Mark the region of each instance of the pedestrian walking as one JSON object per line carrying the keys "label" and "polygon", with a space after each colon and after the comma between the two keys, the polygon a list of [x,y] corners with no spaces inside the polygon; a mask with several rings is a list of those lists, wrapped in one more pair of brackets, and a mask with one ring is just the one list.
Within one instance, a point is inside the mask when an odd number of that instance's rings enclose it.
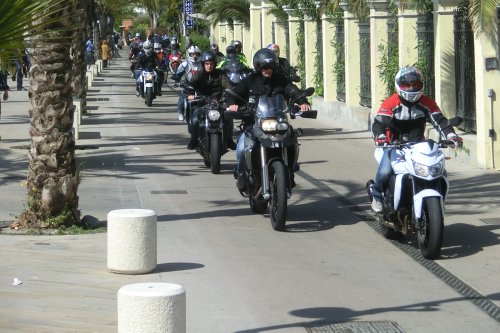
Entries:
{"label": "pedestrian walking", "polygon": [[88,68],[92,65],[94,64],[94,44],[92,38],[89,38],[86,43],[86,63],[88,67]]}

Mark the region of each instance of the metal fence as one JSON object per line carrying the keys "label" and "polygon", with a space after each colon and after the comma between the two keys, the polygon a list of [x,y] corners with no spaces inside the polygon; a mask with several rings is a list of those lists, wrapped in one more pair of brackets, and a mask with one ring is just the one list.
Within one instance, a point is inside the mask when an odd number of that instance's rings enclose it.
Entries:
{"label": "metal fence", "polygon": [[417,34],[418,42],[417,46],[418,52],[418,61],[417,66],[422,71],[425,83],[424,88],[424,94],[432,98],[435,98],[435,84],[434,61],[434,38],[433,15],[432,11],[424,14],[419,15],[417,19]]}
{"label": "metal fence", "polygon": [[371,62],[370,49],[370,26],[369,22],[360,22],[359,25],[360,58],[360,105],[368,107],[371,107],[371,71],[370,66]]}
{"label": "metal fence", "polygon": [[334,74],[337,82],[336,97],[337,101],[345,102],[346,98],[345,93],[345,53],[344,30],[344,24],[343,20],[339,21],[335,24],[335,32],[334,47],[336,51],[336,61],[334,69]]}
{"label": "metal fence", "polygon": [[462,129],[468,131],[476,132],[475,88],[474,48],[474,38],[472,29],[469,21],[467,17],[467,11],[463,9],[459,9],[454,11],[454,31],[455,53],[456,93],[457,115],[462,117],[464,120],[460,127]]}
{"label": "metal fence", "polygon": [[[323,72],[323,43],[322,22],[319,18],[316,22],[316,38],[317,36],[316,50],[317,54],[316,55],[315,68],[316,71],[315,76],[315,87],[324,87]],[[324,96],[324,91],[316,91],[320,96]]]}

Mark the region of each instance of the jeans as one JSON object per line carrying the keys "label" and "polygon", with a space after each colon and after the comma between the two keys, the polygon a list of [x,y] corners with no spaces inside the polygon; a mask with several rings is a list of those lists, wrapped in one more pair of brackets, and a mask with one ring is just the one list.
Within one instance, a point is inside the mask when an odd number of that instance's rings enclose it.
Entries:
{"label": "jeans", "polygon": [[237,158],[236,171],[240,174],[244,173],[245,169],[246,162],[245,161],[245,153],[244,155],[245,147],[245,132],[241,132],[237,140],[236,157]]}
{"label": "jeans", "polygon": [[191,138],[191,142],[196,142],[199,135],[199,123],[198,114],[201,110],[201,108],[200,107],[192,106],[192,114],[190,120]]}
{"label": "jeans", "polygon": [[22,90],[23,88],[23,73],[22,66],[21,62],[16,60],[15,62],[16,72],[17,90]]}
{"label": "jeans", "polygon": [[185,95],[182,89],[179,94],[178,105],[178,113],[184,115],[185,110],[184,109],[184,105]]}
{"label": "jeans", "polygon": [[373,187],[373,194],[381,199],[383,191],[385,193],[386,186],[393,172],[391,161],[391,157],[393,149],[387,148],[389,149],[384,149],[384,152],[379,164],[379,166],[375,177],[375,181]]}

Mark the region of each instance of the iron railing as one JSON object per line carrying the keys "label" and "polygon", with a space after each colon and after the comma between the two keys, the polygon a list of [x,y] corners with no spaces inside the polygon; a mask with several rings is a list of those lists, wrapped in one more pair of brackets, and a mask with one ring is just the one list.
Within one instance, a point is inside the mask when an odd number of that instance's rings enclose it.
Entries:
{"label": "iron railing", "polygon": [[474,45],[474,38],[472,28],[467,16],[467,11],[463,9],[459,9],[454,12],[455,71],[457,115],[465,119],[459,128],[468,131],[476,132],[475,88]]}
{"label": "iron railing", "polygon": [[418,41],[417,45],[418,55],[418,61],[417,66],[422,72],[425,84],[424,85],[424,94],[432,98],[435,98],[435,86],[434,63],[434,38],[433,15],[432,11],[418,16],[417,21],[417,35]]}
{"label": "iron railing", "polygon": [[370,49],[370,26],[369,22],[360,22],[359,25],[360,58],[360,105],[367,107],[371,107],[371,70],[370,66],[371,62]]}
{"label": "iron railing", "polygon": [[342,19],[335,24],[335,34],[334,45],[336,52],[336,63],[334,67],[334,73],[336,80],[337,84],[336,93],[336,99],[339,101],[344,102],[346,101],[345,90],[345,53],[344,30],[344,23]]}

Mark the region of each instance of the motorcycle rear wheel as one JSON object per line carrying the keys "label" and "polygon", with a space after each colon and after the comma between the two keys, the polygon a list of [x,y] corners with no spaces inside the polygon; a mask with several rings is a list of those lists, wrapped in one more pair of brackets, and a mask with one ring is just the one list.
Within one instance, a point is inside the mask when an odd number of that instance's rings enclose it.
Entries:
{"label": "motorcycle rear wheel", "polygon": [[284,231],[287,217],[287,178],[286,174],[287,170],[283,162],[279,160],[277,160],[271,163],[270,170],[271,179],[270,184],[271,190],[270,213],[271,223],[274,230],[279,231]]}
{"label": "motorcycle rear wheel", "polygon": [[145,94],[146,104],[148,107],[152,106],[153,96],[153,88],[151,87],[147,87],[146,90]]}
{"label": "motorcycle rear wheel", "polygon": [[211,172],[214,174],[218,174],[220,173],[221,165],[221,136],[218,134],[212,134],[210,137],[210,162]]}
{"label": "motorcycle rear wheel", "polygon": [[421,225],[421,229],[416,231],[417,240],[420,251],[423,257],[430,260],[438,258],[440,254],[442,245],[444,224],[442,208],[441,207],[440,198],[436,197],[431,197],[424,199]]}

